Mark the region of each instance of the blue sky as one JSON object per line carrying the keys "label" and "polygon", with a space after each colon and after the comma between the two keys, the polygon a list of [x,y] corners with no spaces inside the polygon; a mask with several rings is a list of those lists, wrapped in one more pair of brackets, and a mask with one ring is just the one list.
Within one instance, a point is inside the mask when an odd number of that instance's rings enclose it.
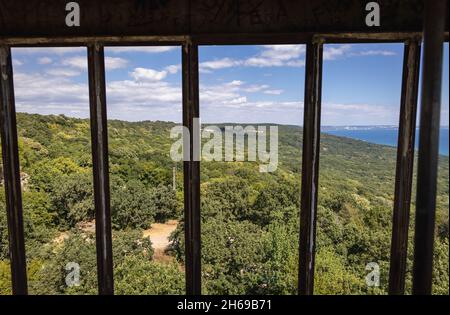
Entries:
{"label": "blue sky", "polygon": [[[275,123],[302,125],[303,119],[304,73],[305,45],[300,45],[262,46],[202,46],[199,51],[200,65],[200,109],[202,122]],[[403,44],[340,44],[336,45],[325,45],[324,54],[322,125],[398,125],[403,52]],[[112,119],[120,119],[133,121],[146,120],[160,120],[181,121],[181,47],[112,47],[106,49],[108,117]],[[89,114],[87,76],[86,48],[13,48],[17,111],[46,114],[63,114],[70,116],[87,118]],[[443,77],[442,124],[447,126],[449,118],[448,44],[445,44],[444,55],[445,64]]]}

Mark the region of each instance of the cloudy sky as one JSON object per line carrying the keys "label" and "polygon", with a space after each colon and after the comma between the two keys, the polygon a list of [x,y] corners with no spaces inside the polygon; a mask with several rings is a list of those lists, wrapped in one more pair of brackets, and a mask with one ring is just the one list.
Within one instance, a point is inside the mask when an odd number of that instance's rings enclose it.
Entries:
{"label": "cloudy sky", "polygon": [[[303,124],[304,72],[305,45],[278,45],[274,46],[206,46],[200,48],[200,104],[201,120],[206,123],[221,122]],[[403,44],[368,44],[348,45],[325,45],[324,54],[322,125],[397,125],[399,109],[403,52]],[[181,121],[181,47],[114,47],[106,48],[108,118],[133,121],[146,120],[158,120]],[[17,111],[46,114],[64,114],[68,116],[87,118],[89,114],[86,49],[81,48],[13,48],[13,56]],[[448,44],[445,44],[445,57],[442,124],[447,126],[449,118]]]}

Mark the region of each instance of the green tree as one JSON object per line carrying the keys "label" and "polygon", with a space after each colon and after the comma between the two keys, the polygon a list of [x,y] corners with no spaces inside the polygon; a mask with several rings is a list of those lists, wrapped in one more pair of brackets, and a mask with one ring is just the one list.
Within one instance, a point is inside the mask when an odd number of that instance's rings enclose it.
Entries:
{"label": "green tree", "polygon": [[144,184],[137,180],[133,180],[126,182],[116,179],[113,183],[112,187],[111,200],[112,224],[115,229],[136,228],[148,228],[154,220],[155,210],[152,206],[152,199],[149,191]]}
{"label": "green tree", "polygon": [[176,218],[179,214],[178,209],[178,205],[176,197],[176,192],[169,186],[160,185],[151,190],[151,205],[155,214],[155,220],[158,222],[164,222],[170,219]]}
{"label": "green tree", "polygon": [[249,198],[250,192],[247,183],[238,179],[226,179],[209,183],[202,195],[203,197],[201,200],[202,204],[201,208],[203,217],[210,217],[220,214],[227,218],[244,219],[250,217],[249,210],[251,206]]}
{"label": "green tree", "polygon": [[54,184],[53,191],[51,195],[52,204],[54,211],[58,214],[57,217],[58,225],[62,228],[73,228],[78,222],[85,221],[90,221],[94,219],[95,209],[94,210],[93,190],[92,177],[83,173],[74,173],[74,174],[63,176],[60,182]]}
{"label": "green tree", "polygon": [[116,294],[123,295],[154,295],[177,294],[184,294],[185,287],[184,280],[184,275],[177,264],[173,263],[166,265],[161,264],[150,261],[137,256],[126,256],[122,263],[115,268],[115,286]]}
{"label": "green tree", "polygon": [[[69,233],[63,242],[55,247],[50,247],[46,248],[46,253],[42,255],[43,259],[39,268],[33,272],[33,280],[30,284],[30,292],[33,294],[97,294],[97,265],[95,241],[95,235],[74,230],[73,232]],[[143,264],[151,260],[153,252],[149,238],[142,238],[142,231],[136,230],[132,231],[115,231],[113,234],[113,261],[115,269],[121,266],[122,270],[127,270],[128,268],[125,262],[128,256],[135,258],[129,263],[135,263],[137,259]],[[75,263],[79,265],[80,277],[79,285],[67,286],[66,279],[71,269],[67,270],[69,263]],[[120,276],[116,281],[121,281]]]}
{"label": "green tree", "polygon": [[266,186],[262,189],[260,191],[253,205],[250,216],[250,220],[262,226],[265,226],[271,223],[273,218],[272,212],[278,209],[288,209],[293,207],[300,208],[300,203],[299,192],[295,186],[282,182],[277,184]]}

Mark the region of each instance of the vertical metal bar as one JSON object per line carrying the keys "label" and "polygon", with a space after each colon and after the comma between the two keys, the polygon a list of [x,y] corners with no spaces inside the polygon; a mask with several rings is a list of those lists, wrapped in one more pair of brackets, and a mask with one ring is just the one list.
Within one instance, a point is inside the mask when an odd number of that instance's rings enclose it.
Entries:
{"label": "vertical metal bar", "polygon": [[420,65],[420,54],[421,48],[420,39],[409,40],[405,45],[404,52],[400,116],[398,139],[395,191],[393,214],[389,283],[389,294],[396,295],[404,294],[409,224],[411,196],[413,173],[414,151],[418,92]]}
{"label": "vertical metal bar", "polygon": [[322,40],[315,40],[307,44],[306,55],[304,111],[303,138],[302,175],[300,225],[299,260],[298,293],[302,295],[309,295],[313,294],[314,286],[315,241],[316,235],[316,223],[319,167],[320,135],[321,97],[322,75],[323,44]]}
{"label": "vertical metal bar", "polygon": [[194,138],[196,133],[195,128],[194,119],[199,118],[199,81],[198,58],[198,46],[191,43],[187,43],[182,47],[183,91],[183,125],[188,128],[190,134],[189,139],[190,144],[189,161],[184,161],[184,196],[185,218],[185,250],[186,294],[191,295],[197,295],[201,294],[201,269],[200,212],[200,162],[194,160],[195,142]]}
{"label": "vertical metal bar", "polygon": [[20,169],[19,161],[18,144],[13,77],[13,72],[11,51],[10,47],[0,46],[0,120],[4,181],[6,197],[6,203],[9,238],[9,248],[11,268],[12,286],[12,293],[16,295],[25,295],[28,293],[27,286],[26,261],[24,237]]}
{"label": "vertical metal bar", "polygon": [[413,294],[431,294],[435,225],[436,195],[438,159],[441,99],[444,29],[447,12],[447,0],[435,0],[433,1],[425,1],[424,36],[423,77],[422,82],[418,164],[416,213],[415,228],[413,277]]}
{"label": "vertical metal bar", "polygon": [[103,46],[96,44],[88,47],[89,90],[90,104],[92,148],[95,203],[96,215],[96,238],[98,281],[98,286],[99,294],[104,295],[110,295],[114,293],[112,242],[110,203],[108,152],[107,117],[106,100],[104,50]]}

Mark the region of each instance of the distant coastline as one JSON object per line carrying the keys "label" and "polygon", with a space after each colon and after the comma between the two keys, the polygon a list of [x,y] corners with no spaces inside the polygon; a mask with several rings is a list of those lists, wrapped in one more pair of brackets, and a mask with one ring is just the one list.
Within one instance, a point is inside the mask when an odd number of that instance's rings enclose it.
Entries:
{"label": "distant coastline", "polygon": [[[386,145],[396,147],[398,138],[398,127],[394,126],[322,126],[322,132],[337,136],[350,138],[365,141],[372,143]],[[449,156],[449,127],[447,126],[441,127],[440,138],[439,154]],[[418,147],[419,129],[416,130],[416,150]]]}

